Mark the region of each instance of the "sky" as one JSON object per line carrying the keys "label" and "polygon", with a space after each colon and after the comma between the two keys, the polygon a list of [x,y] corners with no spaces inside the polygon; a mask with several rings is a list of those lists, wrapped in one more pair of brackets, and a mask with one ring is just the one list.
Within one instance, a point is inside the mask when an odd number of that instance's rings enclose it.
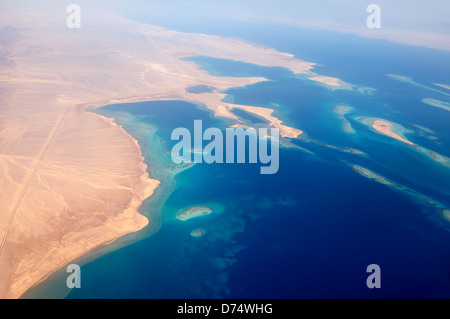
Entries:
{"label": "sky", "polygon": [[[67,1],[59,0],[0,0],[0,12],[12,9],[30,11],[55,11],[62,10],[72,3],[79,4],[82,9],[89,10],[94,7],[101,11],[111,11],[128,16],[132,16],[138,14],[143,15],[165,17],[190,23],[198,19],[215,17],[224,17],[238,20],[265,23],[283,24],[305,28],[321,29],[354,34],[365,37],[386,39],[396,42],[405,43],[441,49],[450,50],[450,0],[298,0],[186,0],[71,0]],[[381,29],[369,29],[366,24],[366,19],[371,14],[366,11],[367,6],[372,3],[380,6],[381,12]]]}

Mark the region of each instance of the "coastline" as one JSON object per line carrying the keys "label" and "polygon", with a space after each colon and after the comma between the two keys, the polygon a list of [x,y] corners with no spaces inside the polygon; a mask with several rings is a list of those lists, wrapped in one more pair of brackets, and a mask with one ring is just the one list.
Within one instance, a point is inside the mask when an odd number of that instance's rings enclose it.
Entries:
{"label": "coastline", "polygon": [[[141,227],[108,240],[84,252],[70,263],[84,264],[139,240],[156,232],[161,227],[161,216],[158,215],[159,209],[171,193],[175,186],[174,176],[185,168],[166,171],[167,175],[163,178],[158,177],[154,186],[149,186],[139,202],[134,202],[133,208],[128,208],[147,218],[147,223]],[[227,108],[219,109],[210,106],[215,104],[216,97],[211,96],[205,99],[192,99],[190,93],[188,97],[184,97],[183,101],[203,106],[206,110],[211,111],[211,116],[225,120],[230,119],[229,110],[239,108],[258,115],[266,119],[271,125],[280,129],[283,137],[296,138],[303,133],[302,131],[282,124],[283,121],[272,115],[275,109],[252,106],[233,104],[220,101]],[[139,150],[139,159],[144,165],[145,170],[141,176],[141,180],[149,178],[152,174],[153,163],[150,157],[143,154],[143,148],[140,144],[152,139],[153,134],[136,137],[126,128],[127,124],[119,123],[120,119],[99,114],[96,110],[120,102],[113,99],[100,103],[95,103],[78,108],[82,112],[87,112],[92,107],[95,111],[90,113],[109,123],[113,127],[119,128],[132,142]],[[62,283],[67,276],[65,270],[67,263],[61,267],[52,271],[23,292],[19,298],[38,298],[51,296],[57,298],[64,298],[71,292],[65,289],[55,295],[49,294],[47,287],[41,288],[41,284],[52,286],[52,281]],[[131,98],[120,99],[121,103],[132,103],[170,100],[170,97],[135,97]],[[153,202],[157,209],[149,210],[144,202]],[[155,198],[154,192],[159,189],[161,194]],[[151,212],[150,216],[143,213],[144,209]],[[215,93],[221,97],[226,97],[224,93]],[[164,179],[165,188],[159,184]],[[151,149],[156,149],[156,144]]]}
{"label": "coastline", "polygon": [[[139,149],[140,156],[142,163],[146,168],[145,173],[141,176],[151,176],[152,179],[159,181],[153,192],[139,204],[136,213],[146,218],[148,222],[145,226],[135,231],[124,234],[86,252],[70,262],[82,266],[109,253],[136,242],[157,232],[161,226],[161,220],[160,209],[175,188],[175,175],[189,168],[183,166],[167,169],[169,163],[164,163],[164,151],[156,134],[156,129],[150,125],[140,123],[139,127],[133,128],[134,123],[127,123],[128,119],[119,115],[109,116],[98,113],[102,108],[112,104],[107,104],[103,106],[96,106],[93,111],[88,111],[89,107],[84,107],[83,110],[108,121],[111,125],[119,127],[125,134],[131,138]],[[58,298],[65,298],[70,293],[69,289],[60,285],[65,282],[67,275],[66,270],[67,263],[52,273],[51,273],[29,288],[19,297],[23,299]]]}
{"label": "coastline", "polygon": [[[95,259],[96,258],[100,255],[102,254],[100,253],[98,253],[99,255],[95,255],[89,256],[91,257],[89,258],[93,259],[94,257],[95,256]],[[144,233],[138,232],[139,233],[135,235],[139,236],[137,235],[141,234],[141,236],[147,236],[146,235],[147,233],[144,235]],[[116,249],[117,249],[117,247],[115,248],[111,248],[111,250]],[[88,258],[85,256],[81,257],[84,258]],[[144,138],[147,139],[147,137]],[[116,244],[118,244],[117,241]],[[152,200],[151,198],[150,200]],[[122,127],[123,129],[123,126]],[[126,131],[126,130],[125,129],[125,131]],[[363,176],[364,176],[364,175],[363,174]],[[366,177],[367,177],[367,176],[366,175]],[[375,178],[375,180],[376,180],[376,179]],[[382,182],[382,184],[383,184],[383,183]],[[144,205],[144,204],[143,203],[143,205]],[[142,229],[142,231],[143,231],[143,230]],[[138,240],[138,239],[137,238],[137,240]],[[114,244],[114,243],[113,242],[113,244]],[[66,274],[66,276],[67,276],[67,275]]]}
{"label": "coastline", "polygon": [[[155,190],[159,187],[160,181],[149,177],[149,175],[142,151],[136,139],[112,119],[92,112],[86,112],[80,107],[78,111],[88,114],[100,120],[127,140],[129,145],[133,149],[134,156],[124,153],[129,164],[136,162],[137,164],[132,164],[135,170],[140,173],[123,177],[129,180],[130,194],[127,190],[122,194],[113,191],[112,196],[118,196],[125,199],[129,197],[128,204],[121,211],[109,216],[102,225],[98,225],[93,216],[93,228],[89,229],[89,222],[85,222],[81,233],[68,236],[66,235],[60,239],[62,243],[58,249],[60,255],[64,257],[65,263],[58,264],[49,262],[42,264],[39,270],[47,269],[47,274],[43,277],[34,279],[30,275],[26,276],[27,282],[36,282],[31,286],[24,290],[25,283],[19,282],[11,287],[11,299],[23,288],[23,292],[15,296],[22,298],[33,298],[33,290],[48,279],[54,274],[62,271],[66,278],[65,268],[69,263],[80,262],[86,262],[115,249],[136,238],[137,234],[142,230],[149,227],[149,218],[139,212],[143,202],[154,194]],[[117,134],[110,137],[110,146],[117,142]],[[121,149],[119,142],[113,149]],[[110,197],[113,202],[118,199]],[[109,137],[101,136],[107,139]]]}
{"label": "coastline", "polygon": [[[289,138],[296,138],[302,131],[283,125],[281,120],[273,116],[274,109],[229,104],[222,100],[227,89],[266,81],[261,77],[218,77],[198,68],[195,63],[183,61],[180,57],[204,55],[271,67],[280,66],[290,70],[295,74],[315,75],[311,70],[314,64],[297,59],[293,55],[247,43],[239,40],[199,34],[181,33],[149,25],[145,25],[113,15],[85,21],[86,30],[96,31],[67,34],[51,16],[46,27],[40,28],[18,15],[18,34],[24,38],[20,48],[35,48],[44,44],[48,50],[30,50],[29,55],[17,56],[18,68],[9,70],[11,79],[7,84],[7,89],[15,89],[14,93],[5,104],[9,118],[4,118],[12,129],[0,131],[7,142],[2,146],[1,155],[6,153],[2,175],[7,177],[3,186],[11,193],[23,190],[24,200],[5,194],[1,200],[4,207],[11,208],[20,204],[20,212],[15,216],[11,236],[5,238],[6,248],[1,257],[0,270],[4,275],[0,283],[0,295],[9,298],[24,296],[71,261],[86,260],[105,251],[133,238],[138,238],[158,227],[161,217],[156,215],[157,209],[145,217],[137,212],[145,201],[158,206],[174,184],[170,181],[178,169],[158,172],[151,177],[164,182],[164,191],[158,189],[159,182],[149,180],[148,170],[153,171],[151,155],[147,158],[139,144],[140,137],[145,143],[154,143],[149,136],[136,137],[121,123],[85,111],[88,105],[98,109],[108,104],[145,101],[180,100],[203,105],[217,117],[234,121],[238,119],[230,111],[234,108],[245,108],[252,113],[258,113]],[[217,88],[217,93],[188,94],[184,89],[194,85],[208,85]],[[119,52],[114,42],[101,31],[116,31],[107,33],[121,39]],[[10,213],[8,208],[1,217],[0,227],[8,223]],[[52,129],[68,109],[67,115],[54,135]],[[186,40],[182,48],[172,46],[174,40]],[[152,145],[151,150],[157,150],[159,145]],[[155,52],[150,59],[147,52]],[[67,63],[75,55],[77,59]],[[45,150],[45,158],[39,155]],[[14,42],[10,48],[16,49]]]}

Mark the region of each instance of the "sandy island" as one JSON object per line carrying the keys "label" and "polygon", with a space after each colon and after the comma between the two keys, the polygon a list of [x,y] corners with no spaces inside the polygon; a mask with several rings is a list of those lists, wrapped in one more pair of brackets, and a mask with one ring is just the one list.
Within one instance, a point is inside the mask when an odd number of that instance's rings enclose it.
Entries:
{"label": "sandy island", "polygon": [[185,221],[194,218],[211,214],[213,211],[212,207],[206,206],[194,206],[187,209],[185,209],[179,212],[176,216],[176,218],[182,221]]}
{"label": "sandy island", "polygon": [[387,121],[381,120],[377,119],[379,120],[374,120],[372,126],[375,130],[383,134],[391,137],[398,140],[410,145],[414,145],[415,144],[411,142],[405,138],[397,134],[392,131],[393,125],[393,124]]}
{"label": "sandy island", "polygon": [[311,80],[325,84],[329,86],[336,87],[340,87],[341,85],[341,80],[337,78],[330,77],[324,76],[314,76],[316,77],[311,77],[310,80]]}
{"label": "sandy island", "polygon": [[415,151],[419,152],[435,162],[446,167],[450,167],[450,158],[449,158],[434,151],[421,146],[417,144],[413,143],[408,140],[402,135],[405,133],[413,133],[414,131],[405,128],[399,124],[380,119],[364,117],[359,117],[354,118],[365,125],[369,126],[377,132],[391,137],[407,144],[412,147]]}
{"label": "sandy island", "polygon": [[[126,234],[140,230],[148,224],[147,218],[137,212],[143,200],[151,196],[160,183],[148,175],[138,144],[129,134],[111,120],[85,110],[86,106],[101,107],[108,104],[160,100],[182,100],[203,105],[214,112],[216,116],[228,118],[238,123],[238,119],[230,110],[237,107],[265,118],[271,125],[280,129],[282,136],[292,138],[302,134],[301,130],[284,125],[282,121],[273,115],[274,109],[225,103],[222,91],[267,80],[259,77],[237,78],[212,76],[194,63],[180,59],[189,56],[206,56],[229,59],[271,67],[285,67],[294,73],[312,77],[319,76],[311,71],[315,64],[302,61],[289,54],[236,39],[200,34],[181,33],[154,26],[142,24],[112,14],[84,11],[82,29],[68,29],[65,23],[67,12],[43,14],[1,10],[0,15],[0,103],[0,241],[0,298],[18,298],[28,289],[75,259],[112,242]],[[198,85],[217,88],[213,91],[191,94],[185,89]]]}
{"label": "sandy island", "polygon": [[197,229],[193,231],[192,230],[191,235],[193,237],[202,237],[205,233],[206,232],[202,229]]}

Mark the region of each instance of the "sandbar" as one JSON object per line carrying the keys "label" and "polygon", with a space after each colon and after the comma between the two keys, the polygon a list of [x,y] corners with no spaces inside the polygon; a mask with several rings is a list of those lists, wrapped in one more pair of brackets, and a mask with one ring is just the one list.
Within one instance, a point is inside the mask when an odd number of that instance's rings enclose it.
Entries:
{"label": "sandbar", "polygon": [[278,129],[280,133],[280,136],[290,138],[296,138],[303,133],[303,131],[283,124],[283,121],[274,116],[273,117],[274,110],[269,108],[259,107],[255,106],[239,105],[230,105],[230,107],[235,108],[242,109],[247,112],[251,113],[263,118],[268,121],[270,125]]}
{"label": "sandbar", "polygon": [[205,234],[205,230],[203,229],[197,229],[191,232],[191,234],[192,237],[200,237],[204,235]]}
{"label": "sandbar", "polygon": [[330,77],[324,76],[314,76],[316,77],[311,77],[310,80],[311,80],[325,84],[329,86],[336,87],[340,87],[341,85],[341,80],[337,78]]}
{"label": "sandbar", "polygon": [[450,90],[450,85],[446,84],[437,83],[433,83],[434,85],[439,86],[448,90]]}
{"label": "sandbar", "polygon": [[176,218],[182,221],[186,221],[190,219],[194,218],[211,214],[213,211],[212,207],[206,206],[194,206],[180,211],[176,216]]}
{"label": "sandbar", "polygon": [[422,99],[422,102],[429,105],[449,111],[450,111],[450,103],[434,99],[430,98],[424,98],[426,99]]}
{"label": "sandbar", "polygon": [[[424,89],[433,91],[438,92],[445,95],[450,96],[450,94],[446,92],[441,91],[429,86],[421,84],[413,80],[413,79],[414,78],[405,76],[392,74],[387,74],[387,76],[395,80],[409,84]],[[441,85],[434,83],[436,85],[446,88],[445,85]]]}
{"label": "sandbar", "polygon": [[442,217],[448,221],[450,221],[450,210],[446,209],[444,205],[438,201],[431,198],[410,188],[395,182],[368,169],[358,165],[351,165],[352,169],[359,174],[364,177],[379,183],[385,185],[410,197],[416,200],[438,209],[441,213]]}
{"label": "sandbar", "polygon": [[355,131],[350,123],[345,116],[347,114],[352,112],[353,108],[349,106],[343,105],[336,105],[333,111],[337,116],[339,118],[342,120],[342,130],[348,133],[355,133]]}
{"label": "sandbar", "polygon": [[446,167],[450,167],[450,158],[447,157],[436,152],[409,141],[402,135],[405,133],[412,133],[413,131],[405,128],[397,123],[389,122],[385,120],[378,119],[372,118],[358,117],[354,119],[356,119],[362,123],[370,127],[380,133],[391,137],[401,141],[410,145],[415,151],[419,152],[435,162]]}
{"label": "sandbar", "polygon": [[414,145],[415,144],[411,142],[405,138],[397,134],[392,131],[393,125],[393,124],[387,121],[378,119],[373,121],[372,128],[376,130],[376,131],[388,136],[410,145]]}
{"label": "sandbar", "polygon": [[394,184],[392,182],[380,175],[375,173],[372,171],[366,168],[362,167],[358,165],[352,165],[352,167],[356,172],[365,177],[369,179],[375,180],[377,182],[385,185],[394,186]]}
{"label": "sandbar", "polygon": [[445,220],[449,222],[450,222],[450,209],[445,209],[443,210],[442,211],[442,215]]}

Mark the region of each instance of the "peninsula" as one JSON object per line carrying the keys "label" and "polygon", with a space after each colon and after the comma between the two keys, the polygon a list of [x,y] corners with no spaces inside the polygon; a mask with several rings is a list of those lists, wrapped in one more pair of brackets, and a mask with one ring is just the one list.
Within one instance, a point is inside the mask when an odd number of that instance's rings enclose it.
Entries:
{"label": "peninsula", "polygon": [[[239,123],[238,117],[230,111],[234,108],[241,108],[266,119],[269,125],[280,129],[280,135],[289,138],[297,138],[303,131],[285,125],[282,120],[274,116],[274,109],[224,103],[225,90],[264,81],[263,77],[220,77],[211,75],[194,63],[181,59],[190,56],[207,56],[272,67],[283,67],[293,72],[324,81],[321,77],[313,72],[314,63],[304,62],[289,54],[236,39],[202,34],[183,33],[126,19],[114,13],[83,11],[83,23],[81,29],[69,29],[65,23],[67,12],[23,12],[10,9],[0,11],[0,208],[0,298],[18,298],[27,290],[74,260],[106,245],[113,245],[116,240],[127,234],[149,227],[159,227],[137,212],[143,201],[154,193],[160,182],[149,175],[137,141],[112,120],[85,110],[88,106],[95,109],[110,104],[157,100],[183,100],[205,106],[215,115]],[[203,207],[189,210],[183,213],[184,218],[209,212]]]}

